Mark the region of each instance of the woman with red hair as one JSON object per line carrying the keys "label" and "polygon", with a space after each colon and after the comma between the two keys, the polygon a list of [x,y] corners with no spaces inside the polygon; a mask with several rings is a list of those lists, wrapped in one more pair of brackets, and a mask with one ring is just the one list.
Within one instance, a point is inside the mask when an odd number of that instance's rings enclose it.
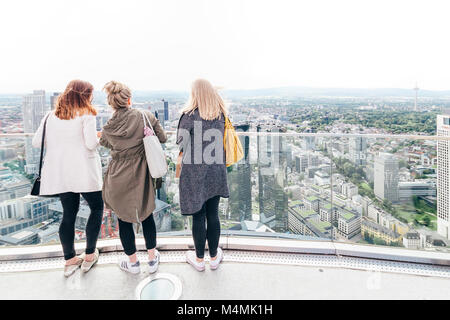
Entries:
{"label": "woman with red hair", "polygon": [[[102,177],[100,157],[96,149],[99,143],[96,127],[96,110],[92,105],[93,87],[90,83],[79,80],[73,80],[67,86],[65,90],[57,99],[56,108],[44,117],[33,139],[33,147],[41,148],[42,135],[45,127],[45,154],[41,176],[40,195],[58,195],[62,203],[63,215],[59,230],[59,235],[66,261],[64,271],[66,277],[70,276],[81,266],[82,271],[87,272],[97,262],[99,254],[96,244],[101,225],[103,212],[102,187]],[[91,211],[86,227],[86,250],[82,255],[76,256],[74,245],[75,223],[80,203],[80,194],[87,202]]]}

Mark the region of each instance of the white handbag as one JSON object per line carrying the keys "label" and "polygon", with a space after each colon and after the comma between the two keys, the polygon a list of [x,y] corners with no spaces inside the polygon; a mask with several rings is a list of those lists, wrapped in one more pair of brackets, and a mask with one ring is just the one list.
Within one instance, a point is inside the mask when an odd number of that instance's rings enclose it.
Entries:
{"label": "white handbag", "polygon": [[168,172],[168,167],[165,154],[160,142],[154,131],[152,126],[145,112],[141,111],[144,123],[144,131],[149,131],[151,135],[144,135],[143,141],[145,150],[146,158],[150,174],[154,178],[159,178],[164,176]]}

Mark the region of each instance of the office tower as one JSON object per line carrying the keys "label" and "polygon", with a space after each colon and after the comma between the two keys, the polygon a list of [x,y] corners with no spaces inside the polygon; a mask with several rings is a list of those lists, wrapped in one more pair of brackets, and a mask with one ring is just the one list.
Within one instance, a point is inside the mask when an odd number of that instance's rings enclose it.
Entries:
{"label": "office tower", "polygon": [[349,143],[349,149],[350,161],[354,163],[355,165],[362,166],[366,165],[367,149],[367,145],[366,138],[360,137],[356,137],[354,138],[350,138]]}
{"label": "office tower", "polygon": [[308,157],[304,154],[300,154],[295,156],[295,168],[298,173],[304,173],[308,166]]}
{"label": "office tower", "polygon": [[391,202],[398,202],[399,198],[398,182],[399,178],[399,168],[398,161],[392,154],[386,153],[381,153],[375,158],[374,167],[374,192],[377,197],[384,200],[385,199]]}
{"label": "office tower", "polygon": [[[449,155],[450,149],[450,141],[439,140],[437,144],[437,156],[438,160],[437,165],[437,232],[444,237],[450,239],[450,184],[450,159]],[[437,136],[450,136],[450,110],[442,115],[437,115]]]}
{"label": "office tower", "polygon": [[158,119],[163,127],[165,126],[165,121],[168,121],[169,119],[169,113],[168,102],[163,99],[159,102],[156,102],[154,105],[154,110],[155,115]]}
{"label": "office tower", "polygon": [[[285,148],[285,137],[277,135],[269,135],[265,136],[258,136],[258,170],[259,192],[259,206],[261,222],[278,232],[285,232],[287,229],[287,195],[285,191],[287,176],[287,162]],[[271,126],[258,126],[256,131],[261,132],[276,133],[280,131],[279,127]]]}
{"label": "office tower", "polygon": [[292,148],[291,144],[288,144],[286,140],[286,144],[284,150],[285,155],[287,163],[287,168],[288,168],[291,173],[294,166],[295,166],[292,155]]}
{"label": "office tower", "polygon": [[[48,110],[45,101],[45,90],[36,90],[32,93],[23,97],[23,103],[22,108],[24,133],[35,133],[39,126],[42,119]],[[26,161],[25,172],[28,174],[37,174],[40,154],[40,150],[32,147],[32,137],[27,137],[25,140],[25,153]]]}
{"label": "office tower", "polygon": [[299,154],[295,156],[295,167],[296,171],[300,173],[305,172],[308,168],[317,167],[319,164],[319,160],[318,156],[313,154],[309,152],[305,154]]}
{"label": "office tower", "polygon": [[164,120],[167,121],[169,120],[169,112],[168,101],[165,101],[164,99],[162,100],[164,107]]}
{"label": "office tower", "polygon": [[308,163],[308,167],[314,167],[319,166],[320,163],[319,158],[318,156],[310,152],[310,153],[307,154]]}
{"label": "office tower", "polygon": [[50,96],[50,104],[51,110],[54,110],[56,106],[56,103],[58,96],[61,94],[57,92],[54,92],[53,95]]}
{"label": "office tower", "polygon": [[[244,155],[243,159],[233,166],[228,174],[228,182],[230,194],[228,202],[229,216],[231,220],[237,221],[252,220],[252,196],[251,192],[252,188],[251,183],[251,168],[249,155],[250,137],[241,135],[239,138],[243,147]],[[242,124],[240,125],[234,125],[237,132],[249,132],[250,124]]]}
{"label": "office tower", "polygon": [[[156,198],[166,203],[167,201],[167,186],[165,181],[166,177],[163,177],[162,180],[161,188],[157,189],[156,192]],[[161,126],[164,128],[165,123],[164,120],[164,110],[160,108],[162,104],[156,103],[154,112],[155,116],[160,122]],[[166,147],[165,144],[162,144],[162,147],[165,151]]]}

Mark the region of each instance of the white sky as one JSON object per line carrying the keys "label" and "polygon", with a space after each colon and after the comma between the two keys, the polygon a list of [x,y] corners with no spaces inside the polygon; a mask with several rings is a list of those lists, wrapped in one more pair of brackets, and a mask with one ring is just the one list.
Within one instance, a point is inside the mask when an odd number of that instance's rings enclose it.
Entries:
{"label": "white sky", "polygon": [[89,80],[99,91],[105,82],[114,79],[128,84],[134,90],[187,90],[192,80],[198,77],[206,77],[214,83],[230,89],[259,88],[284,86],[335,87],[393,87],[412,88],[417,80],[420,88],[442,90],[450,88],[450,1],[378,0],[310,0],[306,1],[262,0],[158,0],[81,0],[73,1],[53,0],[0,1],[0,92],[23,92],[41,88],[50,91],[63,89],[68,81],[74,78]]}

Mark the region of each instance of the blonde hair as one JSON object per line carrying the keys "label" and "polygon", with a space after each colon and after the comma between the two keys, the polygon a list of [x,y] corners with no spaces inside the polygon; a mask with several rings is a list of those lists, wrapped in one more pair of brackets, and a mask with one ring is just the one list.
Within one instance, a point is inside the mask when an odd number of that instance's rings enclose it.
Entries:
{"label": "blonde hair", "polygon": [[128,107],[128,101],[131,97],[131,90],[125,85],[121,83],[115,81],[111,81],[106,83],[103,89],[106,91],[107,95],[108,104],[113,108],[117,110],[117,109],[124,108]]}
{"label": "blonde hair", "polygon": [[212,120],[219,119],[222,113],[225,117],[227,113],[225,104],[223,100],[217,91],[210,82],[204,79],[198,79],[193,82],[189,101],[186,107],[182,111],[182,113],[187,113],[192,114],[197,108],[201,118],[205,120]]}

